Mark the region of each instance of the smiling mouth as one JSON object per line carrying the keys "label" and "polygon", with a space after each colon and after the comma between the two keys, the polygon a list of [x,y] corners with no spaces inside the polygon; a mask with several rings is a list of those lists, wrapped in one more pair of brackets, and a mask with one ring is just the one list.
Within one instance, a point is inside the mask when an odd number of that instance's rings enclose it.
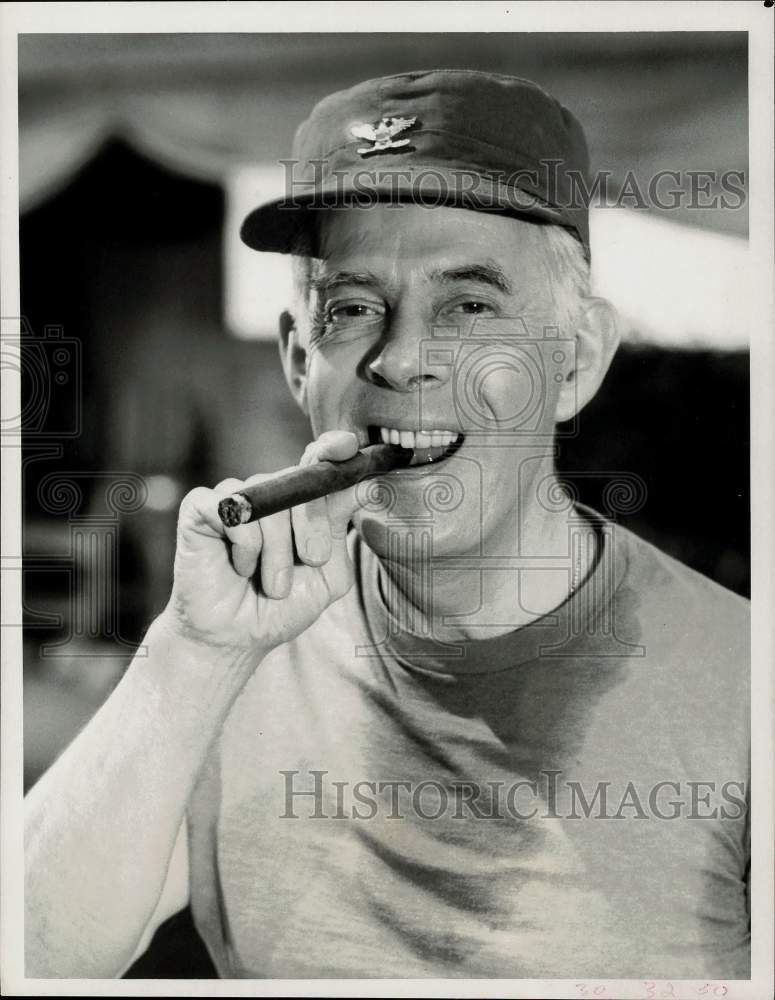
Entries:
{"label": "smiling mouth", "polygon": [[463,434],[450,431],[405,431],[383,426],[369,425],[367,429],[370,444],[390,443],[413,450],[413,457],[408,467],[413,467],[443,462],[460,448],[465,438]]}

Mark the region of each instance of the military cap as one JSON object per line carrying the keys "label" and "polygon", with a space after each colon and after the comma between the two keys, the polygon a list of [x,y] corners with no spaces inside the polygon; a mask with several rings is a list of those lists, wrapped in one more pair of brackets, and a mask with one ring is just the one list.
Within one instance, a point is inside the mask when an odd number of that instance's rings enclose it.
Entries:
{"label": "military cap", "polygon": [[286,196],[255,207],[243,222],[241,236],[246,245],[261,251],[293,252],[316,211],[349,206],[366,207],[377,202],[411,202],[428,206],[444,204],[477,211],[495,211],[566,227],[579,239],[589,257],[588,208],[579,194],[588,188],[589,156],[582,127],[570,112],[535,83],[517,77],[479,71],[438,69],[410,72],[371,80],[332,94],[320,101],[296,131],[291,159],[286,162]]}

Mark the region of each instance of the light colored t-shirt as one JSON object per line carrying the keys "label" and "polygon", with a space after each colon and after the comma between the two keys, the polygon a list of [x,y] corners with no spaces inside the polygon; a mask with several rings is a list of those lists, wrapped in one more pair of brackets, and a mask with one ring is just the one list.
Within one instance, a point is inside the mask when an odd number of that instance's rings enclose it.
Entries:
{"label": "light colored t-shirt", "polygon": [[379,560],[355,537],[356,586],[300,637],[267,657],[238,699],[201,773],[188,813],[192,908],[195,922],[222,977],[289,978],[500,977],[749,978],[748,906],[749,642],[748,603],[585,508],[598,533],[600,558],[584,584],[554,613],[504,636],[455,645],[409,633],[384,610]]}

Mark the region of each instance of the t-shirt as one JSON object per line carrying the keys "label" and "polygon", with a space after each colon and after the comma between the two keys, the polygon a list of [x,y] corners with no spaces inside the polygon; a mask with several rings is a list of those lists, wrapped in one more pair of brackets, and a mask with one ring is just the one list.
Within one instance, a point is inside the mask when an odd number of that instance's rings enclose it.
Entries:
{"label": "t-shirt", "polygon": [[352,540],[357,584],[306,632],[266,657],[235,703],[206,761],[188,809],[191,899],[194,921],[222,977],[725,978],[750,978],[748,898],[749,603],[669,557],[624,528],[584,508],[597,533],[599,558],[585,581],[556,612],[499,637],[455,643],[411,630],[388,613],[381,561],[356,535]]}

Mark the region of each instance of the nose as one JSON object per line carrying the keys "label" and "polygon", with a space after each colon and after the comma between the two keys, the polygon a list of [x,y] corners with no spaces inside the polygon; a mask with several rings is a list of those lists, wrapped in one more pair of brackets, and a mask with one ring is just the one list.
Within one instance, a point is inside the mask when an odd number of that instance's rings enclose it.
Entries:
{"label": "nose", "polygon": [[429,388],[444,381],[438,374],[428,371],[425,363],[426,343],[429,339],[429,329],[423,318],[404,309],[393,311],[389,316],[383,335],[370,358],[365,361],[365,376],[375,385],[403,392],[416,392],[422,387]]}

